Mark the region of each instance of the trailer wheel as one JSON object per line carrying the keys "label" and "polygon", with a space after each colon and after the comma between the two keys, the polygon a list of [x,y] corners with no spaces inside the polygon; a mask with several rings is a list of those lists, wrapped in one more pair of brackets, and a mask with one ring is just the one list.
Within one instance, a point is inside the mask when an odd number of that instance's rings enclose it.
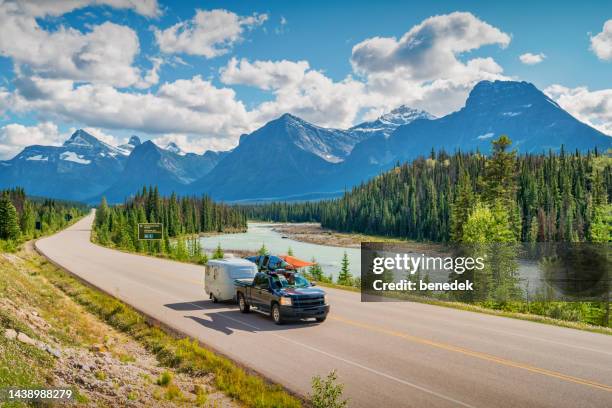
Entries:
{"label": "trailer wheel", "polygon": [[238,296],[238,300],[239,308],[242,313],[248,313],[250,310],[250,306],[246,301],[243,294],[239,292]]}
{"label": "trailer wheel", "polygon": [[275,324],[280,325],[284,323],[281,312],[280,307],[277,302],[272,305],[272,313],[271,313],[273,320]]}

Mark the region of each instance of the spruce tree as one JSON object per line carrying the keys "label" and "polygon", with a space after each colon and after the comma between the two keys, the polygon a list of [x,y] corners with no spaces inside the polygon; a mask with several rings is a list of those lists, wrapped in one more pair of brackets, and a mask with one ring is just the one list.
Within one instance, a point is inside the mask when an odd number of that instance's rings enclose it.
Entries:
{"label": "spruce tree", "polygon": [[18,221],[17,211],[10,199],[8,194],[4,193],[0,198],[0,239],[9,240],[13,240],[15,241],[19,239],[21,233]]}
{"label": "spruce tree", "polygon": [[265,244],[262,243],[262,245],[259,250],[258,253],[258,255],[262,256],[268,254],[268,251],[265,245]]}
{"label": "spruce tree", "polygon": [[353,278],[349,268],[349,260],[347,254],[345,250],[341,263],[341,269],[337,281],[338,284],[341,285],[351,286],[353,283]]}

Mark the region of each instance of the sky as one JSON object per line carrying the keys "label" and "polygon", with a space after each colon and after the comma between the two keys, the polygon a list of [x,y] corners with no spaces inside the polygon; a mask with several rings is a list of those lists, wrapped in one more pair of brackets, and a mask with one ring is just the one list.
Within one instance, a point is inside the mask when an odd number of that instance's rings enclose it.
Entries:
{"label": "sky", "polygon": [[235,146],[241,134],[250,132],[288,111],[319,126],[345,128],[372,119],[403,104],[442,116],[461,108],[472,86],[482,80],[518,80],[531,82],[581,120],[612,136],[612,1],[515,1],[511,2],[469,1],[403,2],[395,1],[232,1],[96,0],[14,1],[0,0],[0,159],[9,159],[30,144],[59,145],[76,129],[83,128],[109,144],[119,145],[135,134],[163,146],[173,141],[185,151],[225,150]]}

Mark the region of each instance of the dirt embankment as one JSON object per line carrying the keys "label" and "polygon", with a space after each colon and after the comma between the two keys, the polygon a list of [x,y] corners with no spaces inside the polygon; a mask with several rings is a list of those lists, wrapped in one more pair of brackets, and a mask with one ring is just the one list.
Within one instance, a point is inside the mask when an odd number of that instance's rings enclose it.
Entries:
{"label": "dirt embankment", "polygon": [[[41,272],[45,268],[54,268],[33,251],[32,246],[29,242],[16,254],[0,253],[0,366],[8,367],[8,372],[0,372],[0,387],[30,388],[39,386],[70,388],[76,392],[78,406],[110,406],[147,407],[201,406],[230,407],[240,406],[212,386],[212,376],[193,376],[161,366],[155,355],[147,350],[135,339],[115,329],[87,311],[47,280]],[[72,406],[71,402],[58,404]]]}

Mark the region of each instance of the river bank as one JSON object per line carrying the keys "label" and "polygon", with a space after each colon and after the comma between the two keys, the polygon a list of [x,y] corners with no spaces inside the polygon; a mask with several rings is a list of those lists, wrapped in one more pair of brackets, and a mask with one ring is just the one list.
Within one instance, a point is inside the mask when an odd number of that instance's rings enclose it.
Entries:
{"label": "river bank", "polygon": [[297,241],[305,242],[320,245],[349,248],[360,248],[362,242],[376,242],[401,243],[409,246],[414,252],[427,251],[431,251],[439,248],[439,244],[410,241],[395,238],[354,233],[345,233],[336,231],[322,227],[320,223],[272,223],[272,230],[280,234],[284,237]]}

